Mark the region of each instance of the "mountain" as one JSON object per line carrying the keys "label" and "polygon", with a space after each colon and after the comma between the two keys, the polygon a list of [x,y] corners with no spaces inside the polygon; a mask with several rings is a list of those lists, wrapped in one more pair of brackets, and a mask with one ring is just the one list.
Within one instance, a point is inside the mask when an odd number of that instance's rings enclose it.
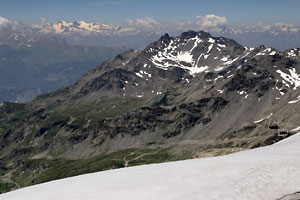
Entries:
{"label": "mountain", "polygon": [[41,31],[44,32],[50,32],[54,31],[56,33],[69,35],[75,33],[83,35],[88,35],[100,33],[103,33],[108,35],[113,33],[115,35],[123,33],[129,33],[135,31],[134,29],[130,28],[126,28],[119,26],[109,25],[98,23],[89,23],[82,20],[78,21],[72,22],[61,21],[56,23],[44,23]]}
{"label": "mountain", "polygon": [[265,46],[274,47],[280,50],[283,50],[294,47],[299,47],[300,45],[299,41],[300,37],[300,31],[299,27],[294,26],[286,24],[279,24],[272,25],[268,30],[264,30],[263,25],[261,29],[258,27],[245,29],[228,27],[218,32],[214,32],[214,35],[221,35],[227,37],[233,38],[241,44],[252,47],[260,44],[264,44]]}
{"label": "mountain", "polygon": [[[283,50],[287,48],[296,47],[300,45],[299,41],[300,37],[300,28],[296,25],[283,23],[267,24],[259,23],[254,26],[242,26],[238,27],[227,24],[217,27],[213,26],[203,27],[199,27],[199,24],[193,24],[193,22],[182,22],[180,28],[174,25],[179,23],[172,24],[172,22],[165,21],[161,22],[156,21],[155,25],[151,28],[146,28],[141,24],[138,26],[134,26],[134,22],[129,20],[129,24],[118,25],[110,24],[106,24],[99,22],[93,22],[91,23],[81,20],[72,22],[62,21],[51,23],[42,23],[36,31],[43,33],[58,35],[65,38],[68,42],[76,44],[94,44],[96,43],[113,46],[121,44],[128,47],[142,49],[149,43],[156,40],[163,32],[170,32],[171,35],[176,35],[188,27],[194,29],[198,29],[200,28],[212,33],[213,35],[218,36],[218,35],[233,38],[241,44],[252,47],[261,44],[278,48],[278,49]],[[151,21],[151,18],[145,18],[145,20]]]}
{"label": "mountain", "polygon": [[300,49],[290,49],[282,51],[262,46],[251,48],[244,47],[231,39],[211,36],[208,32],[187,31],[176,37],[170,37],[167,33],[141,51],[133,50],[126,51],[104,62],[96,68],[91,70],[71,86],[40,96],[26,104],[4,103],[0,105],[0,162],[3,187],[2,191],[80,174],[136,165],[219,155],[272,144],[293,134],[300,130],[298,106],[300,99],[299,85],[300,87]]}
{"label": "mountain", "polygon": [[[242,25],[240,26],[224,23],[214,26],[192,20],[184,21],[176,21],[160,20],[158,21],[148,17],[132,20],[128,19],[126,23],[104,23],[100,21],[96,22],[87,22],[83,20],[73,21],[68,21],[48,22],[43,17],[40,24],[25,24],[0,17],[0,43],[7,44],[16,47],[29,44],[34,38],[51,36],[65,39],[69,44],[95,46],[99,45],[120,48],[118,47],[124,46],[135,49],[142,49],[151,42],[156,41],[163,33],[167,32],[172,36],[177,35],[188,29],[203,30],[211,33],[215,36],[220,36],[232,38],[241,44],[245,46],[253,47],[261,44],[283,50],[294,47],[299,47],[300,31],[300,25],[283,23],[258,23],[254,25]],[[207,15],[206,17],[219,17],[212,15]],[[202,19],[199,15],[198,19]]]}
{"label": "mountain", "polygon": [[125,46],[134,49],[142,49],[151,42],[156,41],[160,37],[160,33],[144,31],[145,30],[138,30],[128,27],[117,26],[98,23],[90,23],[80,20],[82,21],[68,22],[63,21],[55,23],[48,23],[39,28],[34,30],[38,35],[48,35],[57,37],[64,38],[68,43],[76,45],[88,45],[92,46],[97,45],[102,45],[112,47],[116,47]]}
{"label": "mountain", "polygon": [[300,182],[299,165],[300,138],[298,134],[278,143],[278,144],[219,157],[198,159],[135,167],[128,168],[78,176],[25,188],[1,195],[0,198],[4,200],[41,200],[39,199],[50,200],[54,199],[61,200],[69,199],[76,200],[94,200],[98,199],[117,200],[126,198],[135,200],[144,199],[169,200],[178,199],[188,200],[193,199],[224,199],[241,199],[245,200],[254,199],[278,199],[282,200],[293,199],[299,199],[299,187]]}
{"label": "mountain", "polygon": [[94,66],[103,61],[115,55],[124,50],[124,48],[114,48],[98,46],[96,47],[92,47],[81,45],[68,45],[65,40],[53,37],[40,37],[32,39],[24,36],[12,33],[1,38],[0,53],[0,102],[7,101],[22,102],[26,102],[32,99],[39,94],[49,92],[72,84],[86,72]]}

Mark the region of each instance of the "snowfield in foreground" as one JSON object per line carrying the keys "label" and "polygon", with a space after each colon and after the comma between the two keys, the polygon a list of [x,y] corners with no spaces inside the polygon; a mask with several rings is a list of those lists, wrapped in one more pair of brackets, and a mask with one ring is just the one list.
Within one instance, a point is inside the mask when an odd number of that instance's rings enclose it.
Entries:
{"label": "snowfield in foreground", "polygon": [[158,164],[146,165],[142,166],[119,169],[79,176],[46,183],[21,189],[8,193],[0,195],[0,200],[114,200],[124,199],[139,200],[184,200],[204,199],[207,200],[220,199],[224,200],[257,199],[272,200],[279,199],[286,195],[300,191],[300,133],[271,146],[246,151],[220,157],[206,158]]}

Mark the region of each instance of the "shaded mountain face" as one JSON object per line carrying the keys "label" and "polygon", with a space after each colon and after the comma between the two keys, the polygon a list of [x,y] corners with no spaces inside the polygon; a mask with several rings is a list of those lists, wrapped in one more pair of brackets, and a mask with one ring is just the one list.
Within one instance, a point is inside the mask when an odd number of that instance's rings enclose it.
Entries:
{"label": "shaded mountain face", "polygon": [[[39,97],[27,104],[2,103],[0,107],[0,137],[0,156],[5,178],[23,186],[89,172],[125,166],[223,154],[274,143],[300,130],[298,104],[300,100],[300,49],[290,49],[282,52],[262,46],[251,48],[244,47],[230,39],[219,37],[212,37],[209,33],[203,32],[188,31],[177,37],[163,36],[157,41],[148,45],[144,50],[138,51],[130,50],[104,62],[98,67],[88,72],[73,85]],[[82,166],[92,166],[87,168]]]}
{"label": "shaded mountain face", "polygon": [[1,39],[4,44],[0,45],[0,102],[7,101],[22,102],[26,102],[32,99],[39,94],[49,92],[72,84],[86,72],[94,66],[107,59],[119,53],[125,49],[102,47],[90,47],[81,45],[69,45],[62,39],[51,37],[44,37],[35,39],[35,40],[16,35],[11,35],[4,41],[5,37]]}

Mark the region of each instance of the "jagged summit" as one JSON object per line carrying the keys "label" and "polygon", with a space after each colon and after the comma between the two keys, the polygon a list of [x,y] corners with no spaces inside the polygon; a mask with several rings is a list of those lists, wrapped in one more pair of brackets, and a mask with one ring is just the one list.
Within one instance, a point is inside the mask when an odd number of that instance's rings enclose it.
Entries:
{"label": "jagged summit", "polygon": [[209,33],[202,31],[198,32],[193,30],[188,30],[190,31],[184,32],[180,35],[181,38],[186,39],[195,38],[193,37],[199,36],[203,38],[207,38],[211,36]]}
{"label": "jagged summit", "polygon": [[143,51],[151,56],[149,60],[155,66],[165,70],[172,67],[178,67],[187,70],[191,74],[200,73],[204,71],[219,71],[230,65],[248,52],[244,47],[232,40],[220,37],[212,37],[210,34],[203,31],[198,32],[194,31],[183,32],[179,37],[171,37],[167,34],[161,37],[158,41],[151,44]]}
{"label": "jagged summit", "polygon": [[[148,45],[144,50],[138,51],[130,50],[103,64],[98,68],[89,73],[78,82],[72,90],[76,97],[80,97],[88,95],[91,93],[96,93],[93,99],[100,95],[119,96],[128,97],[132,96],[139,97],[148,97],[159,96],[168,90],[168,83],[185,84],[193,85],[192,83],[202,77],[211,80],[219,81],[232,79],[237,82],[230,86],[229,92],[244,85],[244,80],[235,80],[235,73],[241,74],[246,79],[245,75],[250,71],[253,71],[249,81],[254,82],[249,90],[253,90],[260,97],[262,89],[256,87],[267,88],[272,88],[276,87],[278,91],[286,91],[278,82],[287,83],[296,83],[297,76],[292,74],[297,72],[299,49],[293,49],[282,52],[272,48],[267,48],[262,45],[254,48],[243,47],[234,40],[222,37],[214,37],[203,31],[198,32],[194,31],[187,31],[176,37],[171,37],[165,33],[159,40]],[[116,74],[125,73],[123,78],[120,80]],[[118,70],[123,69],[117,73],[107,73],[111,70]],[[269,87],[264,86],[266,77]],[[111,75],[116,76],[113,84],[112,81]],[[85,91],[80,96],[76,93],[80,91]],[[224,87],[220,87],[219,91],[223,91]],[[292,77],[287,81],[287,76]],[[219,88],[217,83],[214,88]],[[97,83],[101,79],[102,84]],[[108,89],[113,88],[114,92]],[[117,82],[118,87],[114,87]],[[282,67],[283,65],[291,68]],[[271,84],[269,78],[272,79]],[[91,81],[95,83],[91,85]],[[254,75],[258,77],[252,77]]]}

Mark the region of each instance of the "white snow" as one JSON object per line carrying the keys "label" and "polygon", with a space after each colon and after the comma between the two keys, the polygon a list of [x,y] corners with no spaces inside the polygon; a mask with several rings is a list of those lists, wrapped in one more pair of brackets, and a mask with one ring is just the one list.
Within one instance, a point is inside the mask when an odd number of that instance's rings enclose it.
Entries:
{"label": "white snow", "polygon": [[183,61],[187,63],[191,63],[195,60],[193,60],[193,55],[186,51],[187,52],[180,52],[177,57],[179,59],[177,60]]}
{"label": "white snow", "polygon": [[149,76],[150,77],[153,75],[145,71],[140,70],[140,73],[138,74],[144,74]]}
{"label": "white snow", "polygon": [[225,56],[227,57],[224,57],[220,60],[225,62],[228,61],[229,57],[230,56]]}
{"label": "white snow", "polygon": [[210,68],[207,66],[202,66],[200,67],[193,67],[189,68],[189,69],[191,73],[192,74],[204,72],[206,70]]}
{"label": "white snow", "polygon": [[270,48],[268,48],[263,51],[265,52],[271,52],[273,50]]}
{"label": "white snow", "polygon": [[255,123],[259,123],[269,118],[274,114],[272,113],[266,117],[256,121],[253,122]]}
{"label": "white snow", "polygon": [[288,104],[293,104],[298,102],[299,100],[300,102],[300,95],[295,99],[293,100],[288,102]]}
{"label": "white snow", "polygon": [[266,55],[265,54],[264,52],[260,52],[255,55],[257,56],[262,55]]}
{"label": "white snow", "polygon": [[227,62],[223,63],[223,65],[229,65],[236,61],[239,57],[236,58],[232,60],[228,60]]}
{"label": "white snow", "polygon": [[288,57],[296,57],[295,51],[293,49],[288,52],[286,53],[288,53]]}
{"label": "white snow", "polygon": [[220,79],[224,77],[220,75],[218,77],[214,79],[215,82]]}
{"label": "white snow", "polygon": [[[150,60],[157,67],[167,71],[170,66],[176,66],[187,70],[192,74],[196,73],[202,69],[198,70],[197,69],[197,63],[201,56],[201,54],[197,61],[197,62],[194,60],[192,51],[198,46],[198,44],[202,42],[202,40],[197,36],[194,38],[189,39],[186,43],[186,45],[192,42],[193,42],[193,47],[188,51],[181,51],[175,52],[177,51],[174,51],[181,47],[174,43],[177,41],[171,40],[169,44],[164,47],[161,51],[157,52],[157,54],[151,57]],[[184,62],[189,64],[192,66],[191,68],[180,62]]]}
{"label": "white snow", "polygon": [[210,43],[215,43],[215,40],[213,38],[209,38],[208,41]]}
{"label": "white snow", "polygon": [[219,157],[205,158],[166,163],[132,167],[89,174],[50,182],[25,188],[8,193],[0,195],[0,200],[97,200],[101,199],[106,200],[119,200],[123,199],[140,200],[216,200],[220,199],[225,200],[259,200],[261,199],[272,200],[278,199],[288,194],[294,193],[299,191],[300,179],[300,135],[299,133],[275,144],[270,146],[254,149]]}
{"label": "white snow", "polygon": [[300,131],[300,126],[296,128],[291,131]]}
{"label": "white snow", "polygon": [[136,75],[142,78],[144,77],[138,72],[136,72]]}
{"label": "white snow", "polygon": [[296,73],[296,69],[294,68],[290,69],[289,70],[289,74],[284,72],[280,70],[276,70],[276,72],[280,74],[280,76],[286,81],[282,81],[287,85],[285,86],[290,87],[290,85],[294,85],[294,88],[292,89],[296,90],[300,85],[300,75]]}
{"label": "white snow", "polygon": [[197,36],[196,37],[191,39],[191,40],[195,40],[194,45],[190,51],[192,54],[192,52],[198,45],[199,44],[204,41],[202,40]]}
{"label": "white snow", "polygon": [[217,44],[219,47],[224,48],[227,46],[224,44]]}
{"label": "white snow", "polygon": [[231,75],[230,75],[226,78],[230,78],[234,76],[232,73]]}
{"label": "white snow", "polygon": [[214,44],[211,44],[208,48],[207,54],[208,53],[212,50]]}
{"label": "white snow", "polygon": [[269,55],[275,55],[277,52],[276,51],[271,49],[272,48],[268,48],[256,54],[256,56],[263,55],[267,55],[265,54],[269,53]]}
{"label": "white snow", "polygon": [[204,59],[207,59],[210,55],[209,53],[208,55],[204,55]]}
{"label": "white snow", "polygon": [[[151,56],[149,60],[151,62],[158,68],[165,70],[167,70],[171,67],[175,66],[187,70],[192,76],[196,73],[201,73],[207,69],[203,70],[203,66],[205,62],[201,64],[201,59],[208,59],[215,44],[220,54],[222,48],[226,48],[226,45],[216,43],[216,40],[212,38],[208,38],[209,43],[207,47],[206,52],[202,52],[200,55],[194,52],[194,49],[198,47],[198,45],[204,41],[198,37],[200,36],[195,36],[194,38],[186,39],[183,44],[178,38],[171,39],[169,43],[163,43],[161,47],[156,54]],[[240,57],[230,59],[229,54],[224,56],[221,60],[224,62],[219,65],[225,67],[228,65],[230,65]],[[220,66],[212,66],[207,66],[212,69]],[[216,55],[213,59],[217,59],[220,55]]]}
{"label": "white snow", "polygon": [[223,70],[225,68],[222,66],[218,66],[220,67],[216,67],[214,70],[215,72]]}
{"label": "white snow", "polygon": [[243,91],[238,91],[238,94],[242,95],[247,92]]}

